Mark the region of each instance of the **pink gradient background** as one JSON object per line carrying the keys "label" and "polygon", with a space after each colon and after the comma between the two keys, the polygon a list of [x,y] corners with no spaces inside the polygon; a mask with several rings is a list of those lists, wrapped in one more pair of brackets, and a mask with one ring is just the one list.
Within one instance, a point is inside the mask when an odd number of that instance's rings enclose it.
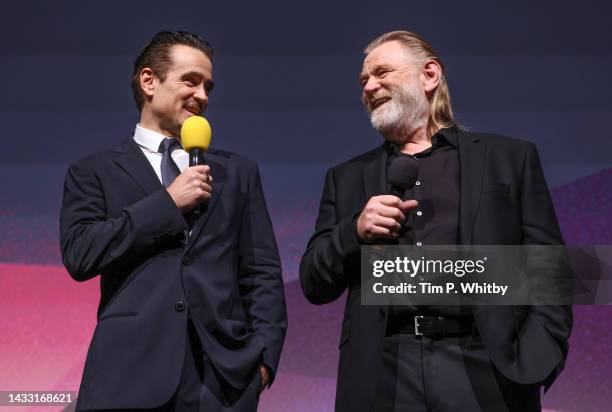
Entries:
{"label": "pink gradient background", "polygon": [[[59,254],[54,224],[34,217],[20,222],[7,210],[0,214],[0,258],[0,318],[0,390],[22,391],[43,390],[77,391],[79,384],[86,352],[94,327],[99,292],[97,280],[80,283],[73,281],[59,263]],[[317,207],[314,203],[280,211],[271,210],[283,262],[290,325],[276,383],[262,397],[260,411],[331,411],[333,407],[338,352],[337,347],[343,304],[343,300],[321,307],[310,306],[302,296],[297,279],[297,268],[300,256],[313,226]],[[580,306],[575,308],[575,323],[566,370],[544,398],[544,404],[548,411],[608,411],[612,402],[612,392],[609,388],[612,371],[612,331],[612,309],[608,306]],[[553,198],[567,244],[612,244],[612,214],[609,207],[612,202],[612,168],[553,190]],[[22,406],[21,411],[38,410],[50,411],[63,409],[50,407],[30,408]],[[56,262],[52,264],[31,263],[41,261]],[[15,410],[1,406],[0,410]]]}

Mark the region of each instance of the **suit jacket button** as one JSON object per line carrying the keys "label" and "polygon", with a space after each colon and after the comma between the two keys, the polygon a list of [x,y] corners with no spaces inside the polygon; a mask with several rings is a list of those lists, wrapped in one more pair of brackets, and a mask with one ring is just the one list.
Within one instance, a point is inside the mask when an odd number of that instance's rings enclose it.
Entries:
{"label": "suit jacket button", "polygon": [[187,255],[186,255],[182,257],[182,263],[185,265],[190,265],[192,262],[191,258]]}
{"label": "suit jacket button", "polygon": [[185,303],[181,300],[180,300],[175,303],[175,307],[176,311],[181,312],[185,310]]}

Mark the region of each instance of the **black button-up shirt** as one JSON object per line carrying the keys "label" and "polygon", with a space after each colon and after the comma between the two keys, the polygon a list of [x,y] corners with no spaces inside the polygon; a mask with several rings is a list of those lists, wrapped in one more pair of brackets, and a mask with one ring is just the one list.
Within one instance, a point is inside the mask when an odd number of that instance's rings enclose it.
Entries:
{"label": "black button-up shirt", "polygon": [[[407,213],[405,227],[399,240],[399,244],[407,244],[419,246],[432,245],[455,245],[458,241],[460,186],[459,159],[457,148],[457,137],[453,128],[446,128],[441,130],[432,137],[432,146],[424,151],[410,155],[400,152],[395,144],[388,144],[388,166],[396,156],[406,156],[417,160],[419,171],[417,180],[413,188],[406,190],[402,200],[413,199],[418,201],[418,206]],[[417,313],[429,313],[433,315],[459,316],[471,313],[471,308],[463,306],[400,306],[391,308],[389,315],[389,323],[406,322],[411,314]]]}
{"label": "black button-up shirt", "polygon": [[456,244],[458,235],[459,183],[459,167],[456,136],[447,129],[443,129],[432,137],[432,146],[426,150],[412,155],[402,153],[397,150],[396,146],[390,145],[389,164],[397,156],[405,156],[417,160],[419,172],[415,185],[404,194],[403,199],[416,199],[420,204],[408,213],[405,227],[400,240],[400,244],[414,244],[418,246],[432,244],[445,245]]}

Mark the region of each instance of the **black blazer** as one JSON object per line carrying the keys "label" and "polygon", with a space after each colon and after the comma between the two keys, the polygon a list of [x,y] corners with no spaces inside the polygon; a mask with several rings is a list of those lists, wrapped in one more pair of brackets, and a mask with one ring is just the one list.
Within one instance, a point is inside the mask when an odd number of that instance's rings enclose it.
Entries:
{"label": "black blazer", "polygon": [[[348,288],[348,292],[340,343],[340,359],[335,410],[353,412],[368,411],[373,400],[375,383],[381,367],[381,346],[385,331],[387,308],[360,305],[360,245],[356,230],[356,219],[370,197],[386,193],[386,171],[387,153],[382,146],[328,170],[315,231],[300,264],[300,282],[306,298],[314,304],[324,304],[335,300]],[[533,144],[501,136],[471,133],[453,128],[444,132],[456,134],[460,167],[460,187],[459,234],[460,244],[505,245],[536,244],[562,244],[562,239],[536,149]],[[563,368],[572,321],[571,308],[566,306],[499,307],[481,306],[473,308],[476,324],[493,364],[508,378],[519,383],[543,383],[548,387]]]}
{"label": "black blazer", "polygon": [[88,353],[79,394],[78,409],[154,408],[169,400],[176,389],[181,374],[186,344],[188,311],[192,317],[205,352],[220,375],[235,388],[245,388],[262,361],[275,372],[279,360],[287,323],[280,261],[270,219],[266,208],[257,167],[254,163],[227,152],[212,150],[205,156],[214,180],[211,199],[206,210],[195,223],[188,243],[184,244],[184,232],[188,227],[183,216],[159,181],[153,169],[137,144],[130,137],[110,151],[88,157],[71,165],[67,173],[60,219],[60,236],[63,261],[74,280],[85,281],[100,274],[101,295],[97,324]]}

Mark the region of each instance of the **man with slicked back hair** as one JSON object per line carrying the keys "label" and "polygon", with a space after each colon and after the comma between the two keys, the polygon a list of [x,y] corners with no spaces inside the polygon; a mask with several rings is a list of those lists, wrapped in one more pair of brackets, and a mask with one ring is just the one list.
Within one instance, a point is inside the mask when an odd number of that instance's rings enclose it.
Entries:
{"label": "man with slicked back hair", "polygon": [[60,219],[60,239],[63,261],[70,275],[79,282],[99,277],[101,293],[96,328],[89,348],[76,406],[77,411],[122,410],[255,412],[262,389],[270,386],[276,374],[287,323],[280,260],[262,190],[257,164],[232,153],[211,148],[204,156],[206,165],[189,166],[189,156],[180,144],[181,125],[191,116],[202,116],[213,88],[212,64],[213,48],[197,34],[181,31],[166,31],[156,34],[141,51],[134,64],[132,90],[141,118],[132,135],[110,150],[73,162],[67,173]]}

